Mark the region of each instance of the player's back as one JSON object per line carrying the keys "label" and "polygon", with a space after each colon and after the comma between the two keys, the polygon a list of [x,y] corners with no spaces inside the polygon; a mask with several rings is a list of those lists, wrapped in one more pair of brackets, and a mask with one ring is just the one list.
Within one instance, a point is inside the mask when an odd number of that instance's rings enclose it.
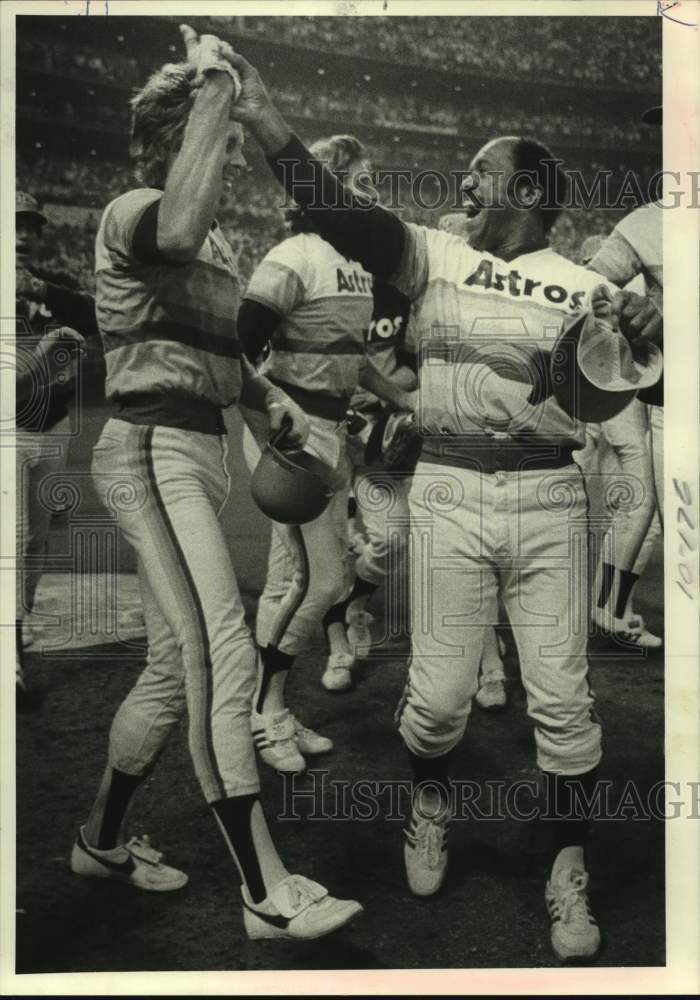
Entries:
{"label": "player's back", "polygon": [[244,295],[278,313],[280,323],[271,340],[271,352],[263,367],[265,374],[280,382],[316,393],[348,400],[357,384],[365,353],[365,338],[372,314],[372,276],[357,263],[346,259],[315,233],[299,233],[285,240],[269,252],[256,270]]}

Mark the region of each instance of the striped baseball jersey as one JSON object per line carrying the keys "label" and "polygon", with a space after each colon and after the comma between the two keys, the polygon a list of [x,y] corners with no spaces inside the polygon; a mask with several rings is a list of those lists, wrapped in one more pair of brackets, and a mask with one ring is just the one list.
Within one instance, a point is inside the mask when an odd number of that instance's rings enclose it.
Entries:
{"label": "striped baseball jersey", "polygon": [[552,397],[549,364],[551,351],[565,318],[588,308],[592,289],[603,282],[600,276],[563,258],[549,247],[521,255],[507,262],[469,246],[462,238],[408,223],[402,263],[391,281],[412,300],[411,347],[417,353],[420,373],[419,415],[424,435],[458,435],[475,443],[496,437],[508,440],[579,448],[583,440],[583,425],[569,417]]}
{"label": "striped baseball jersey", "polygon": [[315,233],[300,233],[285,240],[270,251],[257,268],[244,295],[279,314],[280,323],[271,340],[271,351],[261,370],[273,380],[317,394],[349,400],[358,383],[359,373],[365,361],[365,338],[372,316],[372,276],[358,264],[346,259]]}
{"label": "striped baseball jersey", "polygon": [[96,312],[106,358],[106,393],[108,400],[134,393],[185,393],[224,408],[239,398],[241,385],[241,351],[236,335],[236,319],[240,302],[240,287],[237,266],[230,247],[215,224],[210,230],[194,261],[145,264],[136,259],[131,249],[134,230],[144,210],[163,195],[158,189],[135,189],[113,200],[104,211],[96,238]]}

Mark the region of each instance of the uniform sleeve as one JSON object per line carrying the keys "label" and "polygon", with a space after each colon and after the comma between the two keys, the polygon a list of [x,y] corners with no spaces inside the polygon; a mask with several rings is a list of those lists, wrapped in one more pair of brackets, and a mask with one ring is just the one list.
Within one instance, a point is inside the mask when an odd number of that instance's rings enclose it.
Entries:
{"label": "uniform sleeve", "polygon": [[394,286],[413,303],[423,292],[427,284],[429,271],[430,236],[431,232],[425,227],[409,223],[405,225],[406,236],[404,242],[403,252],[399,266],[395,273],[389,279],[389,283]]}
{"label": "uniform sleeve", "polygon": [[620,232],[617,227],[603,244],[599,251],[588,264],[588,268],[607,278],[620,288],[627,285],[635,276],[643,271],[644,267],[642,261],[632,245]]}
{"label": "uniform sleeve", "polygon": [[135,231],[144,213],[162,197],[162,192],[154,189],[137,189],[120,196],[107,207],[102,221],[101,230],[105,249],[112,255],[127,261],[138,260],[134,252],[134,237]]}
{"label": "uniform sleeve", "polygon": [[272,310],[281,317],[288,315],[304,300],[310,278],[310,266],[308,250],[304,238],[293,238],[283,242],[269,252],[255,271],[245,293],[245,298]]}

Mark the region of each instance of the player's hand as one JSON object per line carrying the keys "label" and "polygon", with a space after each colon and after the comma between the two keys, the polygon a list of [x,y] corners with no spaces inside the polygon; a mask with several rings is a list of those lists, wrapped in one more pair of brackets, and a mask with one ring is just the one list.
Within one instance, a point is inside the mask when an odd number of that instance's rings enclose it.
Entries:
{"label": "player's hand", "polygon": [[240,54],[231,49],[226,58],[237,71],[241,82],[241,92],[232,107],[230,117],[249,127],[266,153],[275,153],[284,147],[289,140],[291,131],[285,120],[275,106],[257,70]]}
{"label": "player's hand", "polygon": [[419,397],[418,389],[405,392],[403,394],[401,410],[406,412],[407,414],[414,415],[418,407]]}
{"label": "player's hand", "polygon": [[25,267],[21,264],[16,265],[16,297],[42,304],[45,300],[47,289],[46,282],[35,276]]}
{"label": "player's hand", "polygon": [[614,295],[611,305],[612,323],[630,343],[633,348],[640,349],[652,343],[661,348],[663,344],[663,316],[652,300],[627,290],[620,290]]}
{"label": "player's hand", "polygon": [[196,69],[195,84],[200,86],[208,74],[214,72],[227,74],[234,82],[233,102],[237,100],[241,90],[241,84],[238,72],[232,64],[231,58],[234,54],[232,47],[226,42],[214,35],[206,34],[199,37],[191,26],[182,23],[180,29],[186,49],[188,63]]}
{"label": "player's hand", "polygon": [[275,394],[272,401],[268,402],[267,408],[270,426],[270,437],[286,426],[288,428],[284,437],[284,445],[295,448],[301,448],[307,441],[310,429],[308,419],[302,409],[292,400],[282,394]]}

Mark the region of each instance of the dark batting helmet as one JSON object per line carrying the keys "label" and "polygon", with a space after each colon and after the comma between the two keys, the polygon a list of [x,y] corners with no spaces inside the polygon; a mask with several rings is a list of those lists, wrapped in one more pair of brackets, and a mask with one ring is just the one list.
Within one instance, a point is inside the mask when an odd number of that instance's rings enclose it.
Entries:
{"label": "dark batting helmet", "polygon": [[252,495],[257,505],[270,519],[279,523],[301,525],[309,522],[320,516],[328,505],[334,493],[331,467],[315,456],[302,450],[283,449],[280,435],[272,438],[265,448],[252,476],[251,485]]}

